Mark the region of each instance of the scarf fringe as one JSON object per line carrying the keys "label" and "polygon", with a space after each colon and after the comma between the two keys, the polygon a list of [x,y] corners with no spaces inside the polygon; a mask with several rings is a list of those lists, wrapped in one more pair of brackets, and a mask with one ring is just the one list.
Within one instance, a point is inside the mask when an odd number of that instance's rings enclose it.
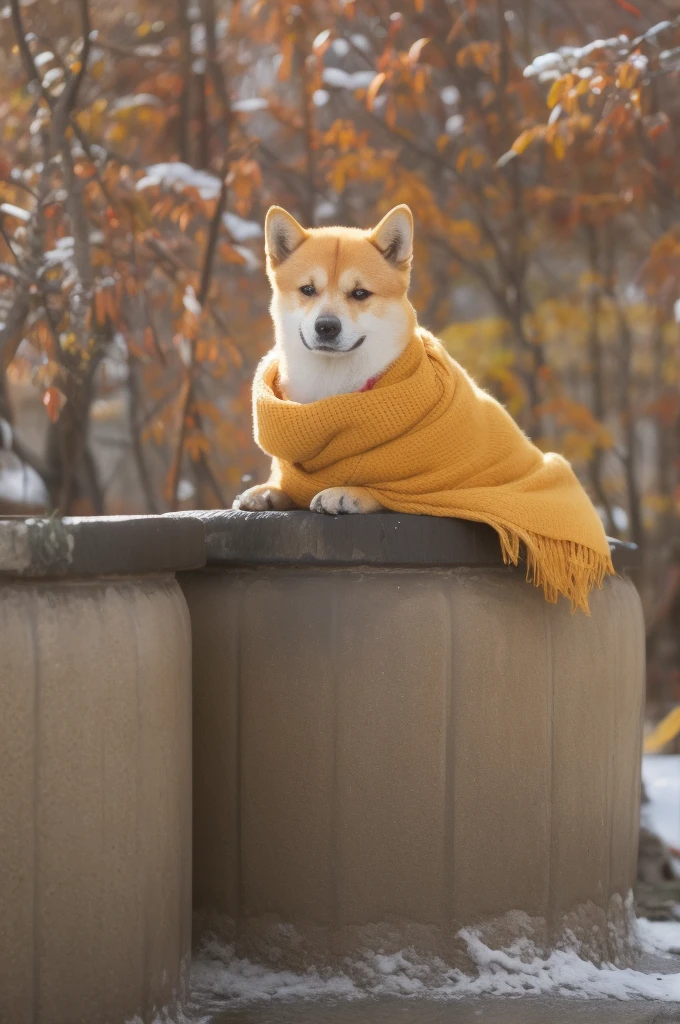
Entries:
{"label": "scarf fringe", "polygon": [[606,576],[616,574],[610,555],[605,556],[584,545],[569,541],[562,541],[531,533],[512,531],[505,527],[494,523],[494,528],[499,535],[503,559],[506,564],[519,565],[521,543],[526,547],[527,581],[543,589],[546,600],[551,603],[557,603],[559,596],[563,594],[570,602],[572,611],[580,609],[589,616],[588,596],[594,587],[601,589]]}

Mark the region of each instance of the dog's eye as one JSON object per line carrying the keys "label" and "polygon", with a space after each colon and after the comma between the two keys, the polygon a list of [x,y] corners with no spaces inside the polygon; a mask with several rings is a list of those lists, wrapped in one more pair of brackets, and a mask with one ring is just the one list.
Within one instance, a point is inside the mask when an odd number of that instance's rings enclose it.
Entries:
{"label": "dog's eye", "polygon": [[351,292],[350,297],[356,300],[361,301],[367,299],[372,293],[365,289],[361,288],[356,288]]}
{"label": "dog's eye", "polygon": [[310,297],[316,294],[316,290],[313,284],[309,284],[303,286],[299,289],[301,293],[308,297]]}

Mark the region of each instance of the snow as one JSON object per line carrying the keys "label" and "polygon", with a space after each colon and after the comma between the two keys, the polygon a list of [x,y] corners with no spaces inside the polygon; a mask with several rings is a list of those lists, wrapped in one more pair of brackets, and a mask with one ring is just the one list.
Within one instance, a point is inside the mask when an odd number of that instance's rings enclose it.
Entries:
{"label": "snow", "polygon": [[329,67],[324,69],[322,77],[325,84],[335,88],[341,88],[351,90],[355,90],[359,88],[367,88],[370,84],[375,76],[375,72],[371,71],[357,71],[351,73],[339,68],[333,68]]}
{"label": "snow", "polygon": [[52,85],[61,80],[63,73],[61,68],[52,68],[46,72],[42,80],[42,84],[44,88],[49,89]]}
{"label": "snow", "polygon": [[629,56],[631,48],[644,37],[631,43],[627,36],[620,36],[594,40],[581,47],[564,46],[553,52],[540,55],[533,60],[524,70],[524,77],[541,76],[546,73],[557,71],[561,74],[573,69],[584,59],[601,50],[613,50],[618,57],[625,57]]}
{"label": "snow", "polygon": [[263,97],[252,97],[235,101],[232,106],[232,109],[237,112],[248,113],[264,110],[269,108],[269,101]]}
{"label": "snow", "polygon": [[642,806],[642,824],[656,834],[668,845],[676,849],[680,849],[680,755],[648,755],[643,758],[642,776],[649,803]]}
{"label": "snow", "polygon": [[136,187],[138,191],[149,187],[161,185],[168,186],[178,185],[186,187],[196,188],[203,199],[212,199],[218,197],[221,186],[220,180],[217,176],[205,171],[196,169],[182,162],[157,163],[146,168],[146,176],[138,181]]}
{"label": "snow", "polygon": [[204,54],[206,47],[206,32],[205,27],[202,23],[191,24],[191,51],[195,54]]}
{"label": "snow", "polygon": [[142,107],[153,107],[158,108],[163,106],[161,99],[153,94],[141,93],[122,97],[113,104],[112,108],[112,113],[119,113]]}
{"label": "snow", "polygon": [[24,222],[29,222],[31,218],[30,212],[25,210],[10,203],[0,203],[0,213],[13,217]]}
{"label": "snow", "polygon": [[445,130],[447,134],[454,136],[460,135],[464,131],[465,121],[463,115],[459,114],[455,114],[448,118],[445,125]]}
{"label": "snow", "polygon": [[316,89],[313,95],[313,102],[316,107],[323,107],[328,103],[329,99],[329,94],[327,90],[321,89]]}
{"label": "snow", "polygon": [[50,51],[44,51],[34,57],[34,62],[37,68],[39,68],[54,59],[54,54]]}
{"label": "snow", "polygon": [[261,261],[257,257],[250,249],[242,245],[234,245],[234,249],[242,258],[244,262],[244,268],[248,271],[256,270],[261,265]]}
{"label": "snow", "polygon": [[244,242],[263,237],[262,225],[258,222],[245,219],[231,212],[226,212],[223,216],[223,222],[228,231],[235,242]]}
{"label": "snow", "polygon": [[7,465],[4,461],[0,463],[0,501],[21,505],[47,505],[49,500],[45,486],[41,478],[32,468],[22,465]]}
{"label": "snow", "polygon": [[74,257],[74,238],[71,236],[64,236],[56,241],[55,248],[44,252],[43,259],[44,269],[48,269],[68,263]]}
{"label": "snow", "polygon": [[333,53],[342,59],[347,55],[350,49],[349,43],[344,38],[339,38],[334,40],[331,46]]}
{"label": "snow", "polygon": [[371,44],[369,40],[365,35],[359,34],[353,34],[350,38],[353,45],[358,49],[366,53],[371,51]]}
{"label": "snow", "polygon": [[680,921],[649,921],[641,918],[638,922],[638,929],[643,948],[646,952],[654,954],[680,954]]}
{"label": "snow", "polygon": [[0,417],[0,449],[11,449],[13,442],[13,432],[11,424],[4,418]]}
{"label": "snow", "polygon": [[197,298],[194,289],[191,285],[187,285],[184,292],[183,301],[184,308],[190,313],[197,317],[201,315],[202,307]]}
{"label": "snow", "polygon": [[448,85],[442,89],[440,94],[442,101],[447,105],[454,106],[460,101],[460,92],[456,86]]}
{"label": "snow", "polygon": [[328,219],[337,215],[337,208],[336,204],[329,200],[318,200],[315,209],[316,219]]}
{"label": "snow", "polygon": [[312,46],[312,50],[315,51],[321,47],[326,43],[330,36],[330,29],[325,29],[317,35],[313,41]]}
{"label": "snow", "polygon": [[[571,999],[650,1000],[680,1003],[680,974],[649,973],[607,965],[597,966],[581,958],[573,949],[559,949],[546,956],[540,954],[529,939],[521,939],[506,949],[496,950],[486,945],[477,931],[464,928],[460,933],[475,971],[468,975],[436,958],[424,959],[409,948],[388,956],[380,952],[367,952],[354,961],[346,960],[346,970],[311,968],[303,973],[276,969],[237,957],[232,947],[210,939],[200,951],[192,967],[193,1002],[203,1011],[260,1002],[325,999],[359,1000],[367,997],[396,996],[448,1000],[481,996],[558,996]],[[643,921],[641,925],[641,938],[646,951],[666,955],[680,942],[680,924]]]}
{"label": "snow", "polygon": [[183,478],[179,480],[177,492],[177,499],[182,502],[192,500],[195,496],[195,488],[189,480]]}

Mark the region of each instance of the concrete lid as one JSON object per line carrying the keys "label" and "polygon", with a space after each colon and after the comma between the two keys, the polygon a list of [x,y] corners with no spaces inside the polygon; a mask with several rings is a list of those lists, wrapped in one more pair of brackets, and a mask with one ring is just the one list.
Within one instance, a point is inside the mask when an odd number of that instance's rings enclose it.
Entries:
{"label": "concrete lid", "polygon": [[[205,524],[207,564],[211,565],[230,564],[293,564],[334,566],[355,565],[469,567],[495,567],[503,565],[497,534],[487,525],[459,519],[392,513],[361,515],[327,516],[305,511],[260,513],[222,510],[179,514],[177,518],[198,517]],[[610,539],[614,563],[618,572],[637,567],[637,547]]]}
{"label": "concrete lid", "polygon": [[137,516],[114,517],[44,518],[0,517],[0,575],[35,577],[130,575],[176,571],[202,567],[205,563],[205,535],[202,522],[193,517]]}

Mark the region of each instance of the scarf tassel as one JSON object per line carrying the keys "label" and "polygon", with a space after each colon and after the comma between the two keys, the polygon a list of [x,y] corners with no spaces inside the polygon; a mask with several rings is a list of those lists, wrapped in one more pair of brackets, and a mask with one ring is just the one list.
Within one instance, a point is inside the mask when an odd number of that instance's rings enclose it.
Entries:
{"label": "scarf tassel", "polygon": [[561,594],[569,600],[573,612],[579,609],[589,615],[588,595],[594,587],[601,589],[606,576],[615,572],[610,555],[605,556],[584,545],[570,541],[562,541],[531,533],[512,531],[498,524],[492,524],[499,535],[503,559],[506,564],[518,565],[520,560],[520,544],[526,549],[523,553],[527,565],[526,580],[543,589],[546,601],[555,604]]}

